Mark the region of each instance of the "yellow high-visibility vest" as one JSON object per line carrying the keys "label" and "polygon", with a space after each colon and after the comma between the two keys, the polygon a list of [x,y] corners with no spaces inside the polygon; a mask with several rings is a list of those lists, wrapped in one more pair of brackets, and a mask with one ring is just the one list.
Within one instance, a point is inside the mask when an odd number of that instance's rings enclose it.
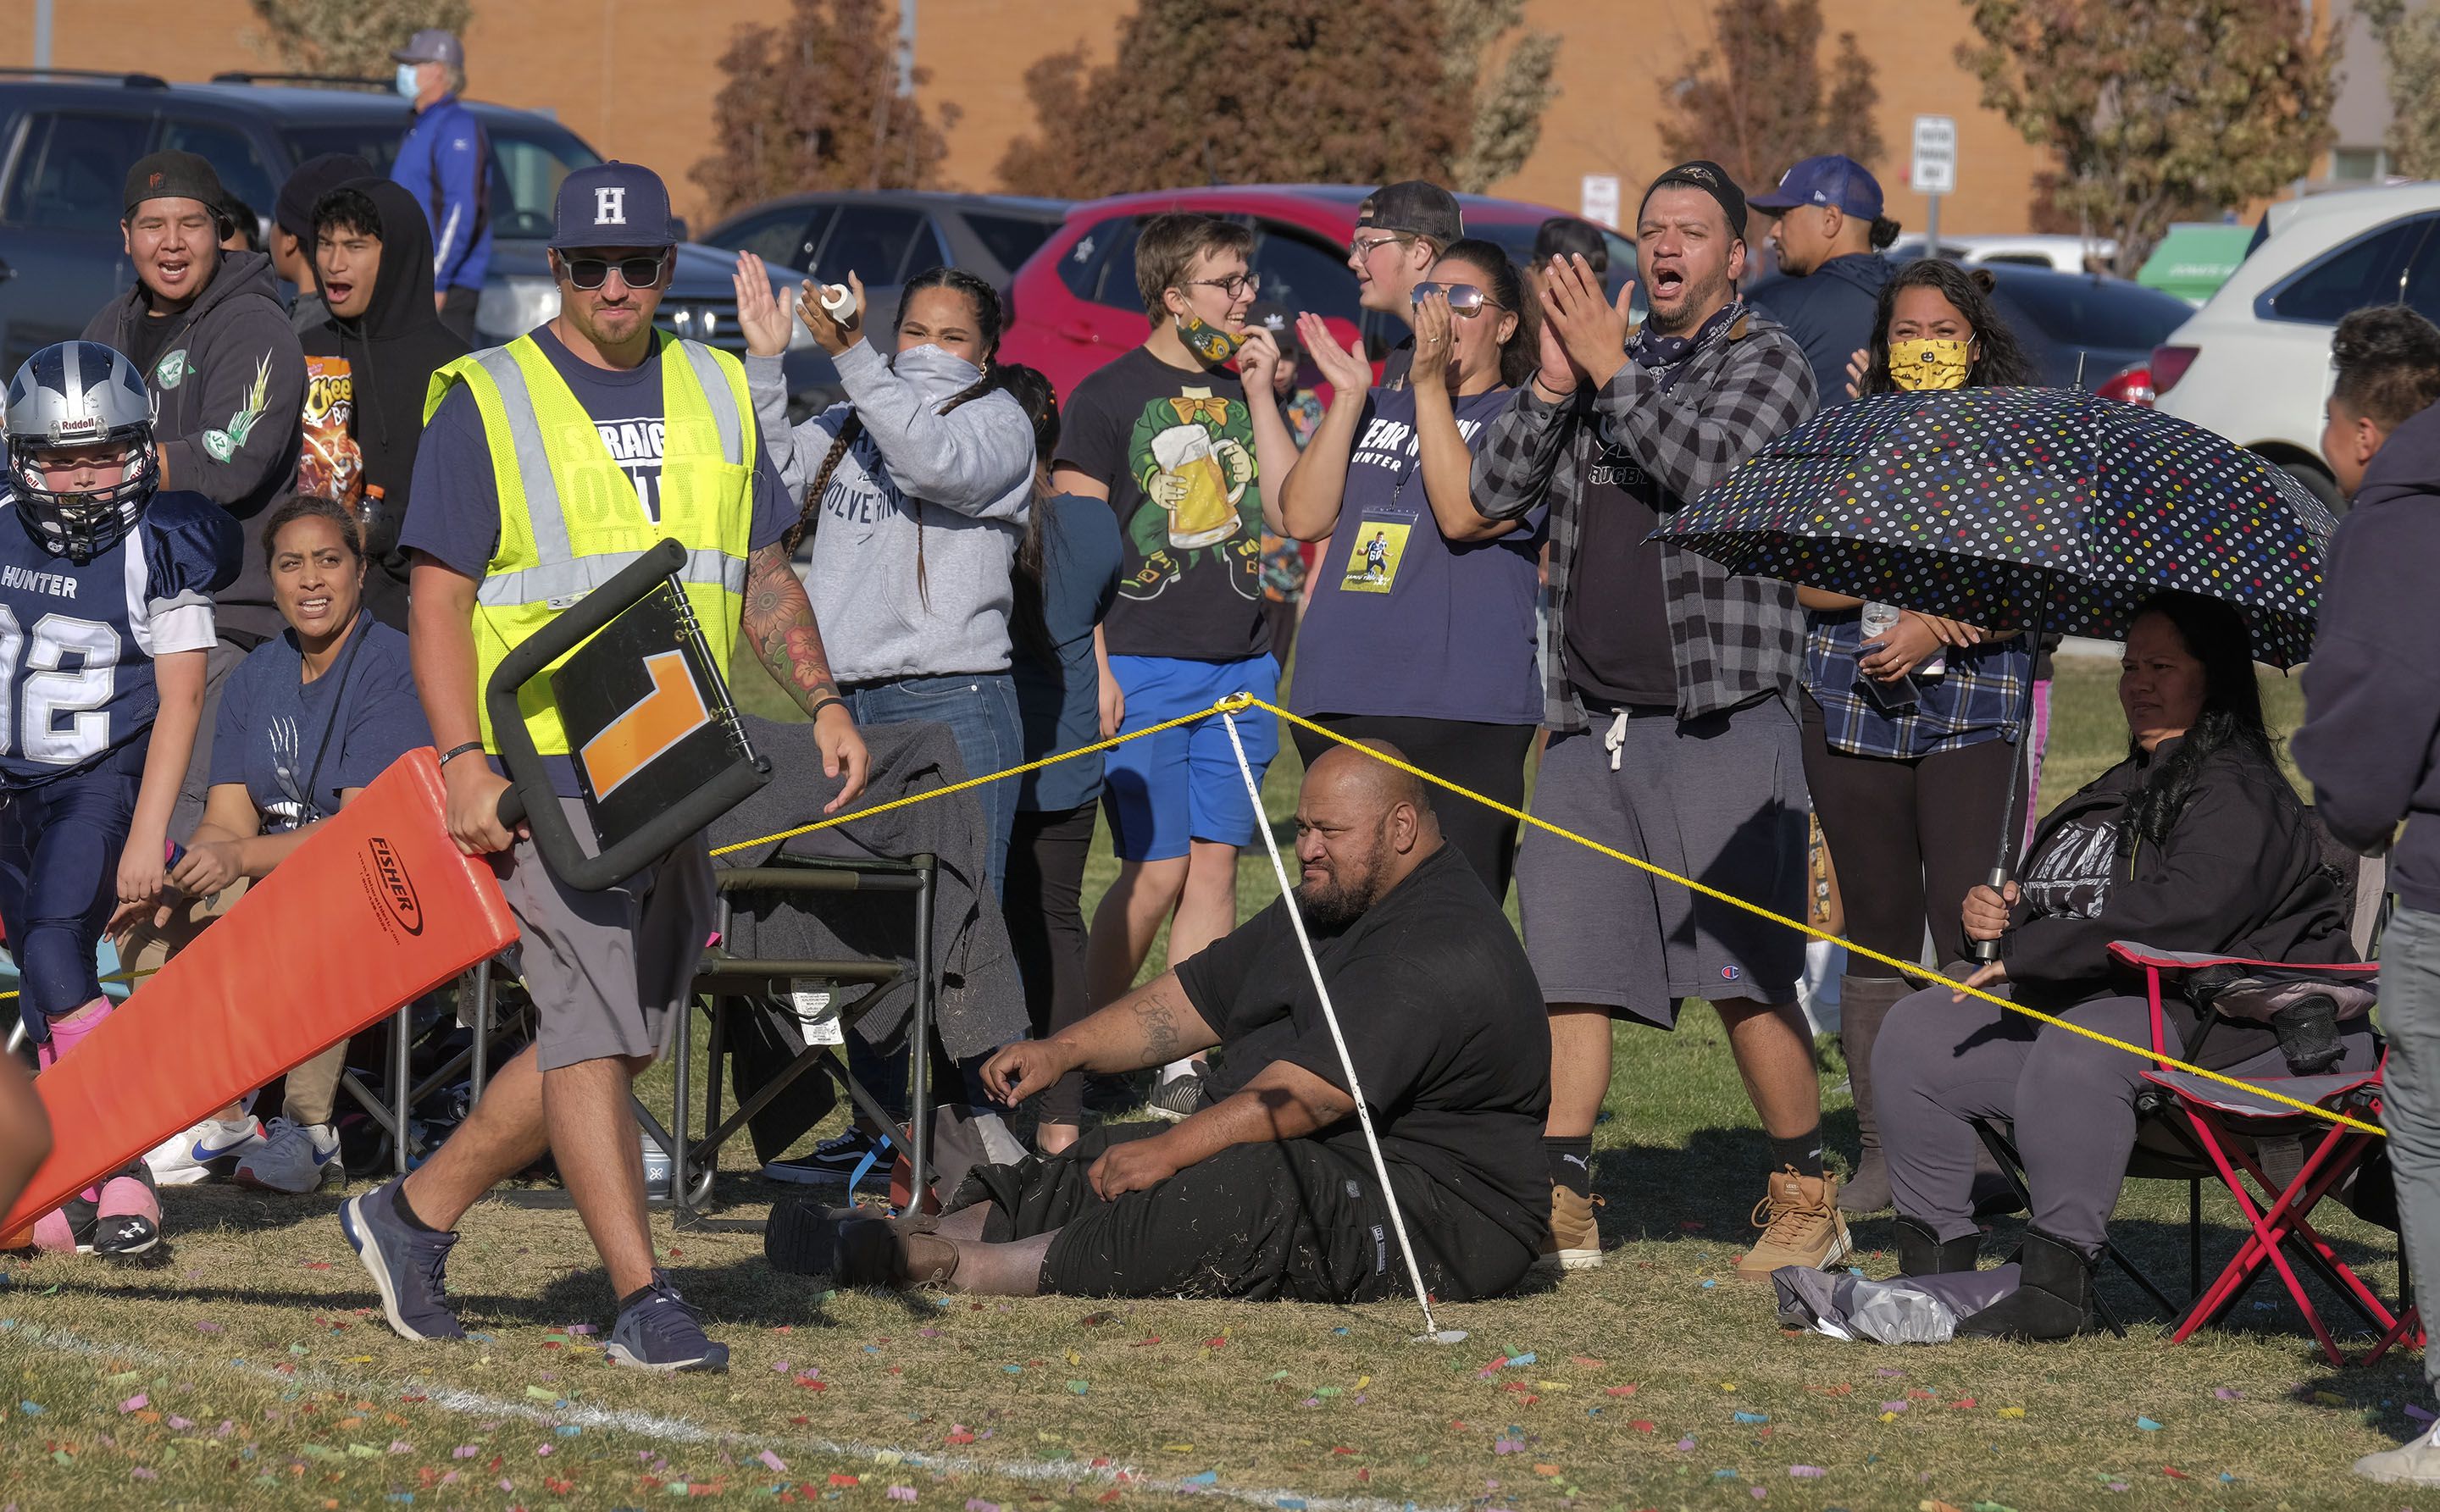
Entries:
{"label": "yellow high-visibility vest", "polygon": [[[726,673],[742,615],[759,437],[742,365],[731,355],[691,341],[662,337],[657,356],[665,418],[658,524],[649,516],[628,474],[616,463],[592,419],[531,335],[453,361],[432,374],[423,411],[427,423],[454,384],[463,384],[477,404],[501,507],[499,539],[479,586],[474,622],[480,690],[511,649],[665,537],[676,539],[689,555],[678,576],[720,669]],[[566,754],[571,750],[546,676],[536,676],[523,687],[519,705],[539,753]],[[477,694],[485,747],[496,753],[490,709]]]}

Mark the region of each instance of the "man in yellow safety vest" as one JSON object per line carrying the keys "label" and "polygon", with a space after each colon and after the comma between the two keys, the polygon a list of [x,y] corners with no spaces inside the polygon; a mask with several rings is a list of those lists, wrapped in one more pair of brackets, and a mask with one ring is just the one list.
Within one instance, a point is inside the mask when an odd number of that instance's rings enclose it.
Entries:
{"label": "man in yellow safety vest", "polygon": [[[521,972],[537,1010],[537,1041],[501,1069],[466,1122],[424,1165],[345,1205],[346,1235],[373,1278],[392,1327],[409,1340],[465,1336],[442,1296],[442,1272],[457,1219],[493,1186],[549,1151],[608,1272],[619,1307],[604,1351],[614,1362],[665,1371],[725,1369],[727,1356],[652,1261],[640,1144],[628,1100],[630,1081],[654,1060],[673,1012],[681,1013],[714,914],[711,865],[698,836],[609,891],[578,892],[551,876],[529,837],[500,823],[497,743],[478,693],[507,652],[664,536],[687,548],[678,578],[724,669],[738,631],[813,720],[827,774],[845,778],[834,810],[863,788],[869,758],[833,680],[810,606],[780,540],[796,513],[762,445],[741,365],[727,353],[655,331],[653,320],[678,240],[663,182],[647,168],[609,162],[570,173],[558,191],[549,257],[562,302],[557,317],[512,342],[459,359],[433,375],[402,544],[411,555],[410,659],[447,782],[447,826],[464,853],[491,855],[521,929]],[[543,681],[522,698],[527,726],[572,818],[583,812],[567,737]]]}

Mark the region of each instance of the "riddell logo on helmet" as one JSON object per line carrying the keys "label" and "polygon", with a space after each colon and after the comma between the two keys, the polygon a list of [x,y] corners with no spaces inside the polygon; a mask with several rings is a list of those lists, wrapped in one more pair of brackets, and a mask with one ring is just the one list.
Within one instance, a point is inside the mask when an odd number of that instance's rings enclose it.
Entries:
{"label": "riddell logo on helmet", "polygon": [[386,912],[407,935],[420,936],[423,922],[417,894],[404,864],[389,842],[376,835],[368,842],[365,876],[367,890],[381,902]]}

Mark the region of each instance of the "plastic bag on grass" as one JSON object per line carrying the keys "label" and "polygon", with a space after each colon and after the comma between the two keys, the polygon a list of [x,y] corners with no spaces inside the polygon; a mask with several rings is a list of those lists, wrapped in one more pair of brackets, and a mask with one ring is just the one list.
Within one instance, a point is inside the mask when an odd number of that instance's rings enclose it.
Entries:
{"label": "plastic bag on grass", "polygon": [[2019,1287],[2019,1267],[2012,1263],[1988,1271],[1872,1280],[1850,1273],[1788,1265],[1772,1273],[1781,1325],[1816,1331],[1837,1339],[1895,1344],[1941,1343],[1951,1340],[1959,1320],[1983,1309]]}

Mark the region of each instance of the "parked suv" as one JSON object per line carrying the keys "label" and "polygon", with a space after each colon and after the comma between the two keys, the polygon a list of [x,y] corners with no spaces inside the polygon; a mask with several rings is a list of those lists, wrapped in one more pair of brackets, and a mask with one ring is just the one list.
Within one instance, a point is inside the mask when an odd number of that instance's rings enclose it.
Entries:
{"label": "parked suv", "polygon": [[2402,302],[2440,321],[2440,183],[2423,182],[2331,193],[2271,206],[2255,245],[2217,292],[2151,355],[2150,377],[2159,408],[2208,428],[2278,461],[2336,509],[2344,506],[2318,447],[2329,381],[2329,347],[2335,324],[2351,310]]}
{"label": "parked suv", "polygon": [[886,320],[896,306],[905,279],[927,268],[945,265],[969,271],[1007,294],[1019,266],[1057,230],[1069,202],[1028,197],[907,190],[813,192],[766,201],[734,214],[705,234],[703,241],[727,251],[754,251],[775,271],[804,276],[817,270],[827,281],[841,282],[853,270],[865,285],[870,304]]}
{"label": "parked suv", "polygon": [[[355,152],[386,172],[411,120],[411,107],[386,87],[289,87],[267,76],[224,74],[208,84],[174,83],[145,74],[0,74],[0,372],[11,371],[35,350],[79,335],[93,312],[135,281],[119,230],[125,173],[145,153],[171,148],[195,152],[211,162],[227,190],[265,216],[296,163],[324,152]],[[547,117],[493,104],[468,102],[489,137],[493,252],[475,318],[483,339],[502,342],[551,317],[558,306],[545,254],[557,187],[567,172],[601,160],[579,136]],[[729,253],[685,243],[657,317],[662,328],[741,353]],[[816,399],[833,377],[827,359],[806,338],[789,355],[791,394]]]}
{"label": "parked suv", "polygon": [[[1066,395],[1085,375],[1143,343],[1148,327],[1135,277],[1135,243],[1142,222],[1174,210],[1195,211],[1249,223],[1257,235],[1250,264],[1261,280],[1261,298],[1324,317],[1342,345],[1361,335],[1376,365],[1405,334],[1404,322],[1361,309],[1347,256],[1358,208],[1369,188],[1338,186],[1248,186],[1156,191],[1098,200],[1072,206],[1061,227],[1016,274],[1013,324],[1000,348],[1003,360],[1035,365]],[[1499,243],[1521,267],[1529,259],[1540,222],[1560,211],[1522,202],[1459,194],[1467,233]],[[1635,273],[1635,243],[1605,230],[1610,255],[1609,286],[1613,293]]]}

